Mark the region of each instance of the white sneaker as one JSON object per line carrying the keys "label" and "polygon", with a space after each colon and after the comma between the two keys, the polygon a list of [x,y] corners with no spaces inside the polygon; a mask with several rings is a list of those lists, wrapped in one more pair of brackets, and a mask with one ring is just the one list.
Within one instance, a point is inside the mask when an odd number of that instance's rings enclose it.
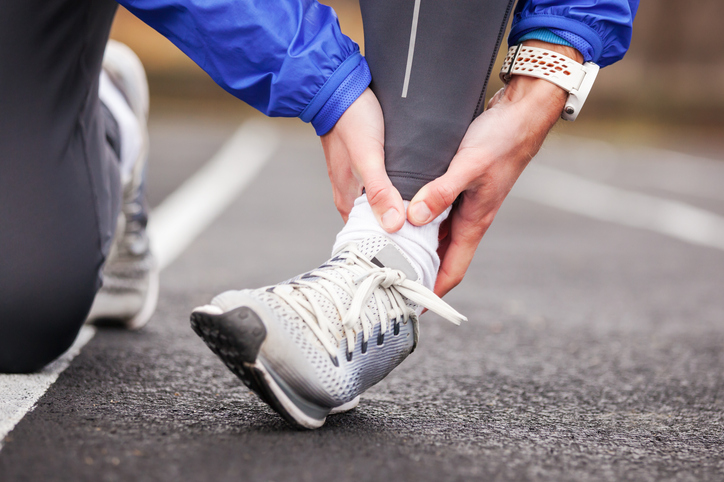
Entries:
{"label": "white sneaker", "polygon": [[149,105],[148,85],[142,64],[133,51],[123,44],[110,40],[104,52],[102,82],[113,83],[101,86],[101,98],[119,123],[121,134],[121,167],[123,194],[122,211],[119,217],[114,241],[103,271],[103,285],[97,294],[87,319],[88,323],[118,325],[131,329],[139,329],[147,323],[155,310],[159,288],[159,275],[157,265],[151,252],[146,230],[148,215],[145,186],[148,146],[147,118]]}
{"label": "white sneaker", "polygon": [[229,291],[216,296],[210,304],[195,309],[190,317],[193,329],[242,381],[288,421],[299,427],[313,429],[323,425],[328,414],[349,410],[357,405],[361,393],[380,381],[415,349],[418,338],[418,314],[424,307],[457,324],[467,319],[417,281],[419,276],[404,253],[386,236],[374,236],[357,243],[346,245],[319,268],[277,285],[253,290]]}

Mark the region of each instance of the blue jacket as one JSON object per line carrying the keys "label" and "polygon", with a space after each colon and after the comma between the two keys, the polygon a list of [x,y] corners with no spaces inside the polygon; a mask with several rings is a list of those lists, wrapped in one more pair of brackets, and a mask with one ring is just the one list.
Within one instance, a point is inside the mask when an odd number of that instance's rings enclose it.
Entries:
{"label": "blue jacket", "polygon": [[[299,117],[306,122],[311,122],[319,136],[326,133],[371,82],[369,69],[356,44],[341,32],[335,11],[313,0],[119,0],[122,5],[166,37],[190,57],[224,89],[269,116]],[[537,36],[548,30],[567,43],[581,50],[585,58],[605,66],[622,58],[630,43],[632,22],[638,6],[638,0],[520,0],[515,11],[509,42],[514,43],[525,35]]]}

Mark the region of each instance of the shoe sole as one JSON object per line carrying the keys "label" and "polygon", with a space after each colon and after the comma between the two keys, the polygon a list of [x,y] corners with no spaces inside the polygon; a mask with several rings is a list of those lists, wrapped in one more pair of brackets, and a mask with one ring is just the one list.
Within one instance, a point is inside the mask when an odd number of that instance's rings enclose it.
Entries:
{"label": "shoe sole", "polygon": [[258,314],[249,307],[240,307],[222,314],[214,314],[201,311],[194,311],[191,316],[191,327],[203,339],[206,344],[243,383],[294,427],[302,429],[313,429],[321,427],[325,423],[327,415],[345,412],[356,407],[359,402],[359,396],[347,403],[330,409],[317,406],[305,400],[294,392],[283,380],[270,369],[258,355],[261,345],[266,337],[266,330]]}
{"label": "shoe sole", "polygon": [[130,330],[138,330],[142,328],[148,323],[155,311],[159,297],[160,281],[160,271],[157,265],[155,263],[150,274],[149,285],[146,298],[140,311],[124,325]]}
{"label": "shoe sole", "polygon": [[111,297],[112,295],[97,294],[85,323],[101,327],[108,327],[123,328],[134,331],[143,328],[150,320],[155,311],[159,296],[159,279],[160,275],[158,267],[154,266],[149,275],[149,285],[144,299],[140,309],[136,314],[131,316],[123,315],[106,304],[101,296]]}

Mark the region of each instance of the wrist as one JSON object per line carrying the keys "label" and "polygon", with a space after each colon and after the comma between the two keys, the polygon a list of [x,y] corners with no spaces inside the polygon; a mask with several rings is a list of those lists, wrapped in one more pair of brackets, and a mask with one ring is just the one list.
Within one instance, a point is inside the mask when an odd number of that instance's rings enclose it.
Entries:
{"label": "wrist", "polygon": [[[525,95],[533,93],[545,96],[550,95],[557,106],[560,102],[560,109],[562,110],[568,94],[565,90],[544,79],[518,75],[511,77],[510,84],[516,83],[517,89],[511,90],[518,90],[517,95]],[[525,40],[522,45],[527,46],[547,49],[561,54],[579,63],[583,63],[583,57],[579,51],[572,47],[550,43],[539,40]]]}
{"label": "wrist", "polygon": [[598,66],[592,63],[582,64],[583,55],[570,45],[560,45],[535,39],[532,39],[510,48],[499,77],[507,84],[501,96],[505,100],[513,102],[530,99],[546,113],[551,111],[556,112],[565,119],[571,121],[575,119],[584,103],[598,72]]}
{"label": "wrist", "polygon": [[[563,109],[568,93],[563,89],[544,79],[519,75],[513,75],[510,80],[504,94],[508,101],[516,101],[523,98],[548,97],[557,107],[560,103],[559,113]],[[531,39],[523,42],[523,46],[542,48],[559,53],[579,63],[583,63],[583,56],[578,50],[572,47]]]}
{"label": "wrist", "polygon": [[549,118],[552,124],[559,118],[564,107],[568,96],[567,92],[561,88],[545,80],[521,75],[512,76],[503,93],[502,103],[509,103],[518,104],[522,109],[536,112],[537,117],[542,117]]}

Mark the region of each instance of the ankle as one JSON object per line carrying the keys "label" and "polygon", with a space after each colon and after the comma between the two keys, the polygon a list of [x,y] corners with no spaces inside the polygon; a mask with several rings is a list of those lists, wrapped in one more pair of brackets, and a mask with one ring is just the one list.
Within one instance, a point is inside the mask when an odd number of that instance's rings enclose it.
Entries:
{"label": "ankle", "polygon": [[[437,218],[425,226],[415,226],[407,221],[400,230],[394,233],[388,233],[380,226],[375,217],[365,195],[363,195],[356,199],[347,223],[337,236],[333,251],[334,253],[342,246],[350,242],[356,242],[370,236],[384,235],[391,239],[409,258],[419,276],[420,282],[429,289],[433,288],[440,262],[437,252],[438,242],[438,234],[440,226],[449,213],[449,209]],[[409,202],[405,200],[405,207],[408,208]]]}

